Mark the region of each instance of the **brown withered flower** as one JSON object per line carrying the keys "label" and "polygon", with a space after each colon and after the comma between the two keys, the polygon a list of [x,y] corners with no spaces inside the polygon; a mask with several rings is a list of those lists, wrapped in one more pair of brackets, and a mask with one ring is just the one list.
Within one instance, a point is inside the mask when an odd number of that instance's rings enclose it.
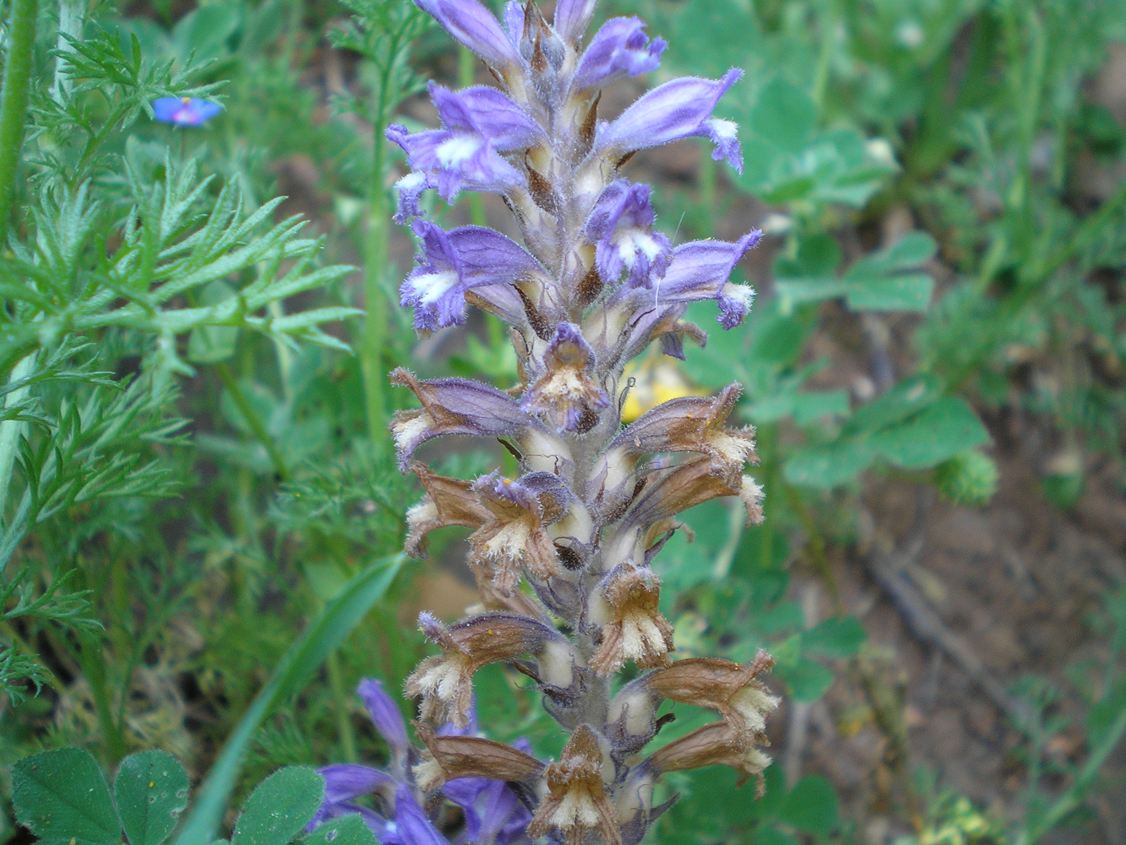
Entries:
{"label": "brown withered flower", "polygon": [[603,750],[598,734],[585,723],[576,729],[564,749],[559,760],[547,766],[545,774],[547,794],[541,801],[527,830],[529,837],[536,838],[548,835],[553,828],[563,834],[566,845],[582,845],[588,833],[596,832],[607,845],[622,845],[617,814],[608,794],[606,783],[613,780],[613,765]]}
{"label": "brown withered flower", "polygon": [[407,510],[407,533],[404,550],[413,557],[424,557],[426,553],[426,538],[431,531],[450,526],[479,527],[491,516],[473,493],[470,482],[439,475],[430,471],[424,464],[413,462],[410,467],[422,483],[425,493],[421,501]]}
{"label": "brown withered flower", "polygon": [[761,775],[772,759],[755,744],[765,744],[765,737],[748,738],[745,733],[722,721],[704,726],[658,750],[642,764],[658,774],[701,768],[713,765],[722,765],[730,767],[740,772],[740,785],[750,777],[757,778],[756,794],[760,797],[765,786]]}
{"label": "brown withered flower", "polygon": [[750,663],[744,664],[717,658],[692,658],[678,661],[645,677],[644,686],[652,693],[672,701],[709,708],[720,713],[732,728],[749,739],[764,732],[766,716],[777,708],[780,700],[770,694],[758,677],[774,666],[773,658],[761,650]]}
{"label": "brown withered flower", "polygon": [[589,622],[601,628],[601,641],[589,664],[599,675],[607,675],[618,670],[629,660],[647,668],[664,665],[669,651],[673,650],[673,627],[659,611],[659,595],[660,579],[650,568],[625,561],[612,569],[592,596],[589,609]]}
{"label": "brown withered flower", "polygon": [[472,550],[470,563],[493,581],[495,588],[501,592],[511,592],[516,586],[524,569],[543,581],[560,573],[560,562],[547,526],[564,518],[572,497],[558,476],[545,472],[532,472],[514,481],[495,473],[481,477],[471,487],[487,515],[483,525],[469,537]]}
{"label": "brown withered flower", "polygon": [[427,723],[415,722],[416,732],[427,750],[413,769],[416,782],[424,792],[431,793],[442,787],[448,781],[466,777],[477,777],[510,782],[529,782],[538,778],[544,770],[544,763],[532,756],[508,745],[477,737],[453,735],[438,735]]}
{"label": "brown withered flower", "polygon": [[541,674],[547,683],[565,687],[570,683],[569,643],[555,629],[536,620],[511,614],[488,614],[471,618],[448,627],[426,612],[419,615],[419,626],[425,635],[442,649],[442,655],[425,658],[406,680],[405,689],[409,697],[421,696],[421,718],[438,723],[449,721],[459,727],[467,725],[472,701],[472,678],[480,668],[491,663],[511,661],[524,655],[542,656]]}

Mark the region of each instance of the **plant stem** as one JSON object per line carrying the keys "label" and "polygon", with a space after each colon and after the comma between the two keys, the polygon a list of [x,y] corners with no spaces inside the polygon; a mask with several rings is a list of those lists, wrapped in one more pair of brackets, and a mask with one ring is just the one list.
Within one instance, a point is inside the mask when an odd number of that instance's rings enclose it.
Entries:
{"label": "plant stem", "polygon": [[1102,742],[1088,758],[1082,769],[1069,789],[1042,815],[1034,826],[1022,830],[1017,839],[1016,845],[1032,845],[1057,825],[1070,813],[1079,807],[1106,760],[1119,744],[1126,732],[1126,710],[1120,712]]}
{"label": "plant stem", "polygon": [[357,758],[357,749],[355,735],[351,721],[347,704],[350,698],[344,687],[342,673],[338,654],[334,652],[327,658],[326,667],[333,699],[333,707],[342,748],[342,754],[345,762],[354,762]]}
{"label": "plant stem", "polygon": [[0,244],[6,241],[16,175],[19,163],[29,97],[29,87],[38,8],[38,0],[13,0],[8,42],[8,51],[2,94],[0,98]]}
{"label": "plant stem", "polygon": [[106,664],[103,648],[94,635],[82,635],[79,650],[79,659],[83,675],[87,678],[94,701],[97,718],[106,747],[108,762],[115,763],[124,756],[126,746],[120,723],[114,719],[105,672]]}
{"label": "plant stem", "polygon": [[283,479],[289,478],[289,470],[284,457],[256,411],[247,399],[241,387],[225,363],[220,363],[215,366],[220,379],[255,437],[265,449],[278,475]]}
{"label": "plant stem", "polygon": [[365,307],[364,330],[360,345],[369,439],[373,448],[382,451],[387,445],[386,424],[387,412],[385,396],[383,359],[388,327],[386,307],[388,298],[384,283],[389,247],[387,190],[385,184],[386,140],[382,130],[387,118],[391,70],[398,47],[397,34],[393,34],[387,50],[386,59],[380,70],[373,121],[372,175],[368,203],[364,267],[364,287]]}
{"label": "plant stem", "polygon": [[[8,492],[12,487],[12,478],[13,466],[24,424],[18,420],[11,420],[5,423],[0,423],[0,528],[6,527],[4,515]],[[13,369],[8,384],[14,383],[26,377],[34,370],[36,355],[32,352],[20,360]],[[24,385],[9,393],[3,407],[12,408],[22,401],[29,389],[29,385]]]}

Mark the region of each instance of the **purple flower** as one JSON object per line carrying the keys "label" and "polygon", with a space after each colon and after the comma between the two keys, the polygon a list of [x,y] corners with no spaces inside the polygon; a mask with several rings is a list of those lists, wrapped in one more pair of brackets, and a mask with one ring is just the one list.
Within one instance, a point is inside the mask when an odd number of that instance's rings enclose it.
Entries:
{"label": "purple flower", "polygon": [[603,282],[615,283],[625,271],[628,275],[628,284],[633,287],[651,287],[651,280],[662,277],[667,269],[671,253],[671,243],[666,236],[653,230],[655,215],[650,202],[650,189],[648,185],[630,183],[626,180],[617,180],[606,188],[595,204],[586,223],[586,236],[596,244],[596,265]]}
{"label": "purple flower", "polygon": [[224,109],[220,104],[211,101],[186,97],[164,97],[153,100],[152,105],[155,119],[160,122],[183,126],[200,126],[220,113]]}
{"label": "purple flower", "polygon": [[542,272],[539,263],[522,248],[506,237],[490,229],[473,226],[461,227],[447,232],[429,221],[419,219],[414,222],[414,231],[421,241],[422,251],[416,268],[401,285],[401,305],[415,309],[414,323],[418,330],[429,331],[465,322],[466,317],[466,291],[496,285],[509,285],[523,277]]}
{"label": "purple flower", "polygon": [[399,708],[384,690],[381,682],[375,679],[363,679],[359,685],[357,692],[363,702],[376,729],[392,749],[394,757],[401,761],[409,748],[405,725]]}
{"label": "purple flower", "polygon": [[553,21],[553,28],[559,36],[569,43],[576,44],[589,24],[596,4],[596,0],[559,0],[556,5]]}
{"label": "purple flower", "polygon": [[690,77],[673,80],[648,92],[629,107],[615,121],[599,123],[596,131],[595,150],[606,155],[616,155],[659,146],[684,138],[696,136],[710,138],[714,144],[713,159],[726,160],[737,172],[742,172],[742,153],[737,138],[737,126],[732,122],[713,117],[712,113],[718,101],[743,74],[741,69],[731,69],[719,81]]}
{"label": "purple flower", "polygon": [[425,188],[436,187],[441,195],[451,203],[463,188],[503,193],[526,184],[525,175],[505,159],[502,153],[524,150],[538,143],[543,137],[543,131],[528,114],[500,91],[484,86],[475,86],[457,92],[431,83],[430,94],[445,128],[411,134],[402,125],[392,124],[386,129],[386,137],[406,151],[411,168],[416,172],[398,183],[400,199],[398,218],[402,220],[418,214],[417,198]]}
{"label": "purple flower", "polygon": [[510,40],[495,17],[477,0],[415,0],[416,5],[431,15],[457,40],[498,70],[519,64],[519,58]]}
{"label": "purple flower", "polygon": [[740,324],[748,312],[753,296],[753,287],[728,283],[728,278],[743,255],[757,244],[762,236],[761,230],[754,229],[734,243],[710,240],[692,242],[676,247],[666,275],[656,287],[656,300],[662,303],[683,303],[715,298],[720,308],[719,321],[727,330]]}
{"label": "purple flower", "polygon": [[560,432],[585,433],[597,424],[600,412],[609,405],[609,397],[595,377],[595,358],[593,350],[583,336],[578,326],[570,323],[560,323],[544,354],[544,371],[529,387],[521,401],[522,408],[545,419]]}
{"label": "purple flower", "polygon": [[580,90],[593,88],[624,76],[636,76],[653,71],[659,66],[661,56],[668,43],[659,37],[651,42],[645,32],[645,22],[635,17],[620,17],[608,20],[595,35],[580,59],[573,81],[574,87]]}

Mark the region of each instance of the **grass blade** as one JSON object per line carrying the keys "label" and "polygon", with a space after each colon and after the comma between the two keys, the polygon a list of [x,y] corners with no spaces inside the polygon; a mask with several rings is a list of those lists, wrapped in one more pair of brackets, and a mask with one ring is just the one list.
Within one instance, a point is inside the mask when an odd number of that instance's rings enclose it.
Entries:
{"label": "grass blade", "polygon": [[274,675],[256,697],[229,738],[199,791],[198,798],[175,841],[175,845],[196,845],[213,842],[236,781],[246,749],[260,724],[277,704],[298,692],[325,660],[343,641],[375,603],[385,595],[398,572],[403,559],[401,554],[377,560],[350,581],[311,624],[301,638],[286,654]]}

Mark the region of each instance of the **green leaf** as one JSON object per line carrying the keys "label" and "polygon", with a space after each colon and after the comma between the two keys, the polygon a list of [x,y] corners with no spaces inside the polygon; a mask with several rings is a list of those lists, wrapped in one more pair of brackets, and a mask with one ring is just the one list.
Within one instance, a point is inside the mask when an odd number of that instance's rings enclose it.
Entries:
{"label": "green leaf", "polygon": [[832,684],[834,679],[833,673],[825,667],[814,661],[799,658],[795,663],[790,664],[778,663],[775,671],[788,686],[794,699],[801,702],[812,702],[824,695]]}
{"label": "green leaf", "polygon": [[247,801],[238,819],[231,845],[283,845],[299,834],[313,817],[323,801],[325,786],[324,780],[312,767],[293,766],[280,769],[258,785]]}
{"label": "green leaf", "polygon": [[357,813],[321,825],[313,832],[300,841],[306,845],[378,845],[374,835]]}
{"label": "green leaf", "polygon": [[802,633],[802,652],[808,652],[827,657],[842,658],[849,657],[857,653],[860,647],[867,640],[867,633],[859,621],[852,616],[827,619],[810,629]]}
{"label": "green leaf", "polygon": [[[192,330],[189,337],[187,358],[194,363],[206,364],[227,360],[235,354],[239,328],[232,326],[201,326]],[[235,289],[224,281],[216,281],[205,287],[200,295],[200,304],[210,306],[219,304],[238,295]]]}
{"label": "green leaf", "polygon": [[304,634],[287,653],[268,683],[257,696],[230,736],[200,790],[198,799],[176,840],[177,845],[194,845],[213,839],[225,810],[245,753],[260,723],[279,703],[298,692],[324,661],[344,640],[375,604],[384,596],[398,572],[403,559],[401,554],[377,560],[354,578],[311,624]]}
{"label": "green leaf", "polygon": [[956,397],[944,397],[905,422],[877,433],[870,438],[870,445],[883,457],[900,467],[915,469],[932,467],[967,449],[977,447],[989,441],[988,432],[965,401]]}
{"label": "green leaf", "polygon": [[787,795],[782,804],[779,815],[780,819],[801,831],[814,834],[828,834],[839,824],[838,799],[835,790],[829,781],[819,776],[808,776],[801,779]]}
{"label": "green leaf", "polygon": [[157,750],[138,753],[128,756],[120,765],[114,783],[114,793],[122,825],[131,845],[158,845],[171,834],[188,803],[189,785],[188,776],[177,759],[167,752]]}
{"label": "green leaf", "polygon": [[12,799],[17,819],[37,836],[44,845],[68,845],[117,845],[121,840],[121,832],[108,786],[98,764],[89,752],[76,748],[64,748],[38,754],[15,763],[12,772]]}
{"label": "green leaf", "polygon": [[785,478],[793,484],[820,489],[830,489],[850,481],[870,466],[876,456],[875,451],[865,443],[851,440],[844,440],[829,444],[796,450],[784,464]]}
{"label": "green leaf", "polygon": [[817,120],[817,108],[812,98],[802,89],[781,76],[776,76],[763,86],[749,115],[748,126],[755,135],[782,149],[796,149],[808,142],[816,128]]}
{"label": "green leaf", "polygon": [[750,841],[757,845],[798,845],[797,841],[788,834],[771,826],[762,826],[756,829]]}

